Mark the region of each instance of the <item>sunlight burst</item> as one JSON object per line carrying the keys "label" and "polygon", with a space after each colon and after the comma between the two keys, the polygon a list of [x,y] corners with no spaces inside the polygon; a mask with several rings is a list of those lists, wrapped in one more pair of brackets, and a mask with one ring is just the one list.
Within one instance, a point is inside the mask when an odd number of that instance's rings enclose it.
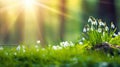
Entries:
{"label": "sunlight burst", "polygon": [[[24,37],[24,41],[25,43],[29,43],[32,42],[30,43],[36,42],[37,39],[38,41],[38,36],[35,34],[38,34],[39,31],[40,33],[39,24],[44,21],[41,20],[45,20],[40,18],[42,17],[43,19],[43,15],[45,15],[41,13],[51,13],[51,12],[56,14],[65,16],[66,17],[72,18],[71,16],[67,14],[62,12],[58,9],[56,8],[57,4],[56,6],[51,6],[52,4],[50,1],[46,3],[46,1],[42,0],[44,1],[40,0],[0,0],[0,14],[4,15],[5,20],[7,20],[7,23],[5,23],[9,25],[9,29],[12,37],[13,36],[16,35],[17,26],[19,26],[20,28],[17,28],[19,29],[21,28],[22,29],[23,29],[24,32],[22,32],[22,36]],[[48,18],[50,16],[48,16],[45,14]],[[18,25],[21,24],[23,24],[23,26],[22,25]],[[22,28],[22,27],[24,26],[24,28]]]}
{"label": "sunlight burst", "polygon": [[22,0],[23,6],[24,8],[29,9],[33,8],[35,0]]}

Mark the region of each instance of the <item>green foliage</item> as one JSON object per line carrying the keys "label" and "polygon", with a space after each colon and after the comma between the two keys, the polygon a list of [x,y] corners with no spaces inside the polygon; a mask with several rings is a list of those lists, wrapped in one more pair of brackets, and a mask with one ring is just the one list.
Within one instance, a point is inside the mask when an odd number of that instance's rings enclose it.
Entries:
{"label": "green foliage", "polygon": [[68,42],[64,42],[63,41],[64,45],[66,45],[66,43],[69,43],[68,45],[69,46],[57,45],[62,48],[55,49],[55,46],[49,46],[45,48],[41,48],[36,45],[36,46],[29,47],[21,45],[22,46],[19,46],[11,48],[7,48],[1,47],[3,49],[0,49],[0,62],[1,60],[0,65],[2,67],[6,67],[10,66],[15,67],[90,67],[88,66],[96,67],[101,66],[105,64],[106,64],[106,66],[114,65],[119,66],[120,62],[120,58],[117,56],[112,57],[112,56],[107,55],[103,53],[102,54],[101,56],[101,52],[91,51],[87,52],[89,51],[84,50],[84,47],[86,46],[78,45],[71,46],[70,43]]}
{"label": "green foliage", "polygon": [[120,35],[116,37],[111,39],[110,42],[111,44],[116,45],[120,45]]}
{"label": "green foliage", "polygon": [[107,24],[100,19],[98,19],[98,20],[91,16],[90,16],[88,20],[88,24],[84,27],[83,32],[80,38],[80,43],[83,42],[84,43],[88,43],[93,46],[104,42],[108,42],[114,37],[112,36],[116,36],[115,33],[116,29],[114,24],[112,23],[114,22],[111,22],[111,26],[109,27],[108,28]]}

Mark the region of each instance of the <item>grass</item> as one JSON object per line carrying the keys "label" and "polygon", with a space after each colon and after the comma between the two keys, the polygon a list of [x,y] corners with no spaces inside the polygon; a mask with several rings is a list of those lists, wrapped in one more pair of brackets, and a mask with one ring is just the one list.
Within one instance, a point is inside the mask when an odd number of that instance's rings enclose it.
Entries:
{"label": "grass", "polygon": [[90,66],[95,67],[99,67],[97,66],[106,64],[107,66],[111,65],[116,66],[114,65],[119,66],[120,66],[120,61],[118,60],[120,60],[119,56],[111,56],[108,54],[103,54],[102,52],[92,51],[92,50],[90,51],[84,50],[84,46],[79,45],[75,45],[74,47],[69,46],[65,47],[63,47],[60,49],[54,49],[53,46],[50,46],[46,48],[30,47],[29,48],[24,46],[25,47],[21,46],[15,47],[11,49],[9,48],[5,48],[1,50],[0,51],[0,66],[3,67],[11,66],[14,67],[41,67],[39,66],[44,67],[74,67],[72,66],[77,67],[88,67]]}
{"label": "grass", "polygon": [[83,32],[85,32],[81,34],[80,41],[82,42],[86,42],[84,43],[89,42],[89,44],[93,46],[104,42],[108,42],[109,44],[109,42],[112,38],[117,36],[117,34],[115,34],[116,30],[115,25],[114,26],[113,22],[111,22],[111,26],[109,26],[111,27],[107,26],[107,24],[100,19],[98,19],[98,20],[91,16],[90,16],[88,20],[89,23],[84,27]]}
{"label": "grass", "polygon": [[118,31],[118,34],[115,34],[116,28],[115,29],[114,24],[111,23],[111,27],[110,28],[104,23],[99,19],[100,20],[96,20],[94,17],[90,17],[89,20],[89,24],[85,26],[85,27],[82,34],[78,40],[77,42],[66,41],[64,42],[60,42],[60,44],[56,45],[48,45],[47,47],[43,48],[38,44],[40,44],[40,40],[37,45],[28,45],[22,44],[15,47],[5,47],[1,46],[0,49],[0,67],[10,67],[8,66],[15,67],[120,67],[120,59],[119,55],[120,49],[115,47],[112,48],[117,50],[114,50],[114,55],[112,55],[108,52],[105,52],[103,49],[99,50],[101,51],[90,49],[96,45],[98,45],[101,43],[107,42],[110,46],[115,45],[119,46],[120,44],[120,40],[119,42],[120,36]]}

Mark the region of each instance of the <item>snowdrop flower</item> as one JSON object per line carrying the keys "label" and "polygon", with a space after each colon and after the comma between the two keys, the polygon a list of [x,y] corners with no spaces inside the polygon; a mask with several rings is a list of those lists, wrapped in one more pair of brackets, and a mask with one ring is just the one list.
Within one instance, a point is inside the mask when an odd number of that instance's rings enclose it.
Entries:
{"label": "snowdrop flower", "polygon": [[103,26],[105,26],[107,24],[103,22],[102,25]]}
{"label": "snowdrop flower", "polygon": [[105,29],[107,32],[109,30],[108,26],[106,26]]}
{"label": "snowdrop flower", "polygon": [[66,42],[64,42],[64,46],[69,46],[69,44],[66,40]]}
{"label": "snowdrop flower", "polygon": [[104,43],[109,43],[107,41]]}
{"label": "snowdrop flower", "polygon": [[98,28],[98,32],[101,33],[102,31],[102,29],[100,28]]}
{"label": "snowdrop flower", "polygon": [[104,21],[103,23],[101,19],[98,20],[99,26],[105,26],[105,25]]}
{"label": "snowdrop flower", "polygon": [[62,47],[58,46],[57,47],[58,49],[62,49]]}
{"label": "snowdrop flower", "polygon": [[118,35],[120,35],[120,32],[118,32]]}
{"label": "snowdrop flower", "polygon": [[97,21],[95,20],[93,20],[92,23],[92,25],[97,25]]}
{"label": "snowdrop flower", "polygon": [[101,19],[99,19],[98,22],[101,27],[102,24],[103,23]]}
{"label": "snowdrop flower", "polygon": [[83,32],[87,32],[86,28],[84,26]]}
{"label": "snowdrop flower", "polygon": [[39,41],[38,39],[37,44],[40,44],[40,40]]}
{"label": "snowdrop flower", "polygon": [[89,31],[91,29],[88,28],[85,30]]}
{"label": "snowdrop flower", "polygon": [[111,22],[111,28],[113,28],[114,30],[115,26],[113,23],[114,22]]}
{"label": "snowdrop flower", "polygon": [[84,27],[86,27],[86,31],[89,31],[90,30],[90,26],[88,24]]}
{"label": "snowdrop flower", "polygon": [[104,62],[100,63],[99,67],[108,67],[108,63],[107,62]]}
{"label": "snowdrop flower", "polygon": [[18,51],[19,51],[21,47],[20,48],[20,44],[16,49]]}
{"label": "snowdrop flower", "polygon": [[92,22],[92,16],[90,16],[88,20],[88,22]]}
{"label": "snowdrop flower", "polygon": [[82,40],[84,41],[85,39],[83,36]]}
{"label": "snowdrop flower", "polygon": [[88,20],[89,23],[90,21],[92,25],[97,25],[97,22],[95,18],[91,16],[90,16]]}
{"label": "snowdrop flower", "polygon": [[5,49],[1,46],[0,49],[1,50]]}
{"label": "snowdrop flower", "polygon": [[62,49],[62,47],[58,46],[53,46],[52,48],[55,50]]}
{"label": "snowdrop flower", "polygon": [[59,49],[56,47],[58,46],[56,46],[51,47],[55,50]]}
{"label": "snowdrop flower", "polygon": [[66,42],[62,42],[59,44],[63,47],[72,46],[74,46],[73,42],[72,42],[64,41]]}
{"label": "snowdrop flower", "polygon": [[83,45],[83,42],[79,42],[80,45]]}
{"label": "snowdrop flower", "polygon": [[60,45],[64,47],[70,46],[68,45],[70,44],[66,41],[67,42],[61,42]]}
{"label": "snowdrop flower", "polygon": [[35,45],[35,48],[38,48],[38,45]]}
{"label": "snowdrop flower", "polygon": [[114,36],[118,36],[115,32],[113,35]]}

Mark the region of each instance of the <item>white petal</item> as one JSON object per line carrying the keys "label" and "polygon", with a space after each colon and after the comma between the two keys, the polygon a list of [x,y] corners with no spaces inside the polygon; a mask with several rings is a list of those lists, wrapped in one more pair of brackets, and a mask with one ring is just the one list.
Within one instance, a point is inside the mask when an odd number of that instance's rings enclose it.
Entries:
{"label": "white petal", "polygon": [[40,40],[39,41],[38,39],[37,44],[40,44]]}
{"label": "white petal", "polygon": [[84,44],[82,43],[84,42],[79,42],[80,45]]}
{"label": "white petal", "polygon": [[5,49],[1,46],[0,49],[1,50]]}
{"label": "white petal", "polygon": [[107,32],[109,30],[108,26],[106,26],[105,29]]}
{"label": "white petal", "polygon": [[118,32],[118,35],[120,35],[120,32]]}
{"label": "white petal", "polygon": [[83,30],[83,32],[86,32],[87,31],[85,27]]}

